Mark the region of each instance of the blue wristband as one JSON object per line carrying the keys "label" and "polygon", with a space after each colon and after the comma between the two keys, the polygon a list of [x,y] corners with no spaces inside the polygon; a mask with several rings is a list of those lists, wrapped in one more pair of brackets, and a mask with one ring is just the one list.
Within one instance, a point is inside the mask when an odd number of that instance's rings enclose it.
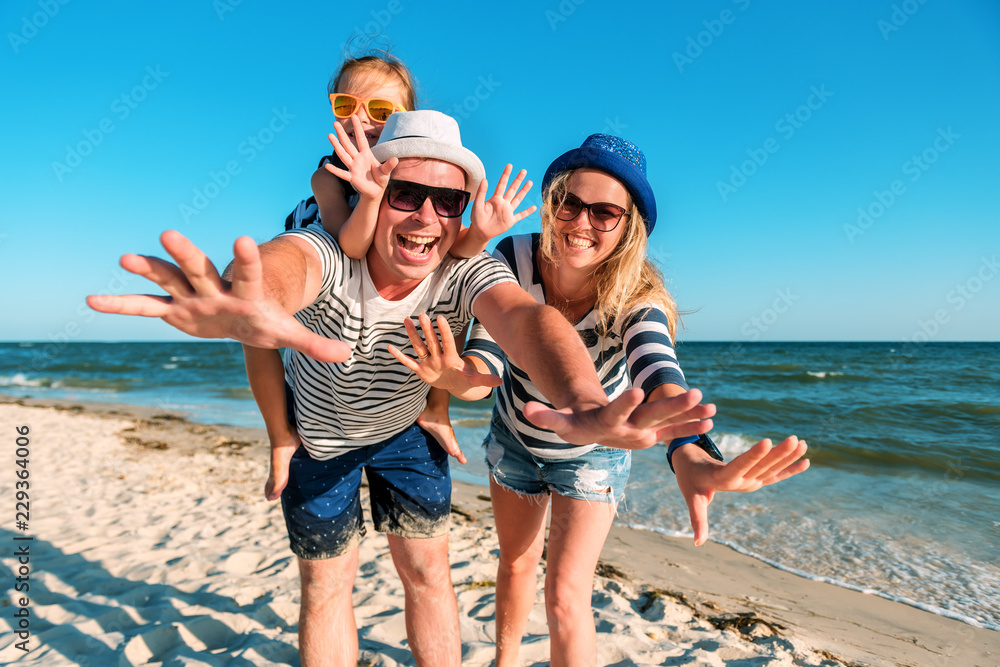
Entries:
{"label": "blue wristband", "polygon": [[669,443],[666,456],[671,470],[676,473],[672,464],[672,456],[676,449],[687,444],[696,444],[713,458],[719,461],[724,461],[723,456],[714,443],[706,434],[699,436],[691,436],[675,439]]}

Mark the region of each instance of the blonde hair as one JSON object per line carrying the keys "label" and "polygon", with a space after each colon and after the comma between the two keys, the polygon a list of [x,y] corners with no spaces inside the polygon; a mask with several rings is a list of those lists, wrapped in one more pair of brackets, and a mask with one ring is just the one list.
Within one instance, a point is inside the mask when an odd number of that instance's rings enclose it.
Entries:
{"label": "blonde hair", "polygon": [[344,92],[340,88],[346,77],[359,86],[373,85],[394,77],[403,85],[404,99],[398,100],[408,112],[417,109],[417,96],[414,78],[407,67],[399,60],[384,50],[378,50],[360,57],[347,56],[337,73],[327,86],[329,94]]}
{"label": "blonde hair", "polygon": [[[652,304],[660,307],[667,317],[669,334],[674,341],[679,314],[675,301],[666,289],[661,272],[647,257],[648,244],[645,223],[629,195],[628,210],[621,222],[625,227],[618,245],[597,269],[593,278],[596,284],[597,299],[595,309],[599,333],[610,331],[617,320],[642,304]],[[542,258],[556,267],[559,261],[555,254],[554,213],[563,203],[568,193],[566,183],[576,170],[568,170],[555,175],[544,194],[541,214],[542,226],[539,253]]]}

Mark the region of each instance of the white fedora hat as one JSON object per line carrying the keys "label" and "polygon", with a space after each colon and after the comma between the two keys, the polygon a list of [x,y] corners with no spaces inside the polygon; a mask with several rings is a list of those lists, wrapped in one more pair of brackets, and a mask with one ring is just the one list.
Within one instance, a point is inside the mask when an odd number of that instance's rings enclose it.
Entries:
{"label": "white fedora hat", "polygon": [[455,164],[466,173],[466,189],[474,195],[485,174],[483,163],[473,152],[462,146],[459,127],[455,119],[434,109],[392,113],[387,119],[379,140],[371,149],[375,157],[382,163],[392,157],[400,158],[415,157],[436,159]]}

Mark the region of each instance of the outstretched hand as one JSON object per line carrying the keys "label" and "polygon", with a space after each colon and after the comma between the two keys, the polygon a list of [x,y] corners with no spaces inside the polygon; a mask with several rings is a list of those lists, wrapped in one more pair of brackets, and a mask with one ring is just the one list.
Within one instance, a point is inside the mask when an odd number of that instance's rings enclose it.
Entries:
{"label": "outstretched hand", "polygon": [[642,389],[632,388],[605,406],[579,405],[557,410],[536,402],[527,402],[523,411],[526,418],[537,426],[553,431],[564,441],[574,444],[598,443],[605,446],[627,449],[642,449],[651,447],[658,442],[708,432],[712,427],[711,417],[715,414],[715,406],[711,404],[699,404],[703,396],[699,390],[693,389],[677,396],[642,403],[644,396]]}
{"label": "outstretched hand", "polygon": [[530,180],[521,185],[526,175],[526,170],[521,170],[508,188],[507,183],[512,171],[512,164],[507,164],[495,189],[492,197],[487,201],[488,182],[484,178],[480,183],[476,193],[470,217],[470,230],[478,235],[483,241],[487,241],[506,232],[516,223],[535,212],[536,206],[532,206],[516,214],[514,212],[534,185]]}
{"label": "outstretched hand", "polygon": [[423,381],[432,386],[444,389],[456,397],[463,398],[469,397],[470,389],[498,387],[502,384],[502,379],[494,375],[479,373],[471,363],[465,360],[459,355],[455,341],[446,318],[439,315],[436,322],[440,337],[435,331],[427,314],[423,313],[418,317],[424,336],[422,340],[411,318],[407,318],[404,322],[407,334],[419,359],[413,360],[394,346],[389,345],[388,350],[397,360],[412,371]]}
{"label": "outstretched hand", "polygon": [[183,333],[202,338],[229,338],[257,347],[274,349],[284,347],[293,348],[319,361],[340,362],[348,358],[350,351],[345,343],[321,337],[307,330],[275,300],[265,295],[262,266],[259,249],[253,239],[243,236],[234,243],[233,282],[223,280],[207,256],[179,232],[169,230],[161,235],[161,243],[177,265],[156,257],[125,254],[120,261],[122,268],[158,284],[169,296],[141,295],[92,295],[87,297],[87,304],[98,312],[160,318]]}
{"label": "outstretched hand", "polygon": [[351,120],[357,143],[356,148],[343,126],[338,120],[334,124],[336,134],[329,134],[328,138],[338,156],[348,170],[344,170],[327,163],[324,167],[337,177],[350,182],[357,192],[363,196],[380,200],[388,183],[391,172],[398,163],[398,159],[394,157],[381,164],[372,153],[358,115],[352,115]]}
{"label": "outstretched hand", "polygon": [[678,485],[688,506],[696,546],[703,544],[708,536],[708,507],[717,491],[750,492],[781,481],[808,469],[810,460],[802,458],[807,450],[807,442],[791,436],[775,447],[767,438],[759,442],[750,449],[728,463],[723,463],[712,459],[695,445],[684,445],[673,453],[673,464],[676,471]]}

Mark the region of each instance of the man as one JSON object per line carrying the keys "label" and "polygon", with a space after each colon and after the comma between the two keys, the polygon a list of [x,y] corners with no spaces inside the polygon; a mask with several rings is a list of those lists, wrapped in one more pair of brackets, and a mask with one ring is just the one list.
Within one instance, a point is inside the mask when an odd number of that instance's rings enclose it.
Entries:
{"label": "man", "polygon": [[375,528],[387,533],[391,554],[405,588],[407,637],[418,665],[459,666],[461,654],[457,605],[450,577],[447,546],[450,487],[446,452],[413,423],[423,407],[427,386],[389,354],[387,344],[417,356],[400,322],[422,313],[443,317],[456,333],[475,315],[503,350],[528,373],[557,410],[529,403],[526,416],[567,441],[634,448],[710,430],[714,406],[699,406],[699,391],[641,405],[642,391],[633,390],[609,404],[581,338],[556,310],[539,304],[518,286],[508,268],[484,254],[464,261],[446,255],[461,226],[461,211],[483,177],[482,162],[461,145],[456,121],[432,110],[392,114],[373,153],[379,161],[398,160],[379,208],[372,244],[364,260],[349,260],[331,236],[319,229],[295,230],[257,248],[249,237],[236,240],[231,284],[223,280],[203,253],[177,232],[167,232],[160,238],[177,265],[153,257],[123,256],[122,266],[159,284],[170,296],[89,297],[90,306],[102,312],[158,317],[192,336],[235,339],[260,348],[290,347],[289,375],[293,383],[298,430],[304,445],[294,456],[282,502],[293,552],[298,556],[302,589],[299,630],[302,665],[355,665],[357,657],[357,636],[351,598],[363,528],[359,496],[362,468],[368,477]]}

